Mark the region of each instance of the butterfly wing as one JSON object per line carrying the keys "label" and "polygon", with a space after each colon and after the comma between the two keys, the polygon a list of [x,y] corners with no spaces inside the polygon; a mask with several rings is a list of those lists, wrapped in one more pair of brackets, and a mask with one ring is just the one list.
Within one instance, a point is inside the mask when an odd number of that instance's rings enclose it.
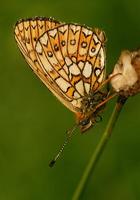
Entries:
{"label": "butterfly wing", "polygon": [[54,95],[70,109],[70,110],[75,111],[75,109],[72,104],[68,103],[67,99],[64,98],[64,97],[59,91],[56,84],[51,80],[49,79],[47,75],[42,68],[42,67],[38,61],[38,59],[37,54],[35,49],[36,43],[38,39],[42,34],[48,30],[58,26],[59,24],[60,26],[60,22],[57,21],[52,19],[53,18],[47,18],[35,17],[37,18],[22,20],[18,21],[15,26],[15,32],[14,30],[15,36],[15,38],[18,46],[25,59],[30,66],[31,68],[34,72],[42,81]]}
{"label": "butterfly wing", "polygon": [[47,20],[35,18],[37,19],[23,21],[17,24],[15,30],[15,37],[19,47],[26,60],[37,75],[57,98],[67,107],[72,111],[75,112],[81,111],[81,102],[83,97],[91,92],[95,91],[104,79],[105,73],[105,61],[104,44],[105,38],[103,32],[97,29],[93,30],[89,28],[82,26],[74,24],[61,24],[58,22],[49,19],[45,19]]}
{"label": "butterfly wing", "polygon": [[26,60],[33,70],[38,68],[41,70],[40,66],[37,65],[36,58],[35,48],[36,42],[41,35],[46,31],[59,25],[60,23],[50,18],[41,18],[36,17],[36,18],[24,20],[21,20],[16,23],[15,30],[15,38],[17,42],[19,48]]}
{"label": "butterfly wing", "polygon": [[96,29],[95,31],[92,30],[79,25],[71,24],[64,24],[52,29],[47,31],[42,35],[41,35],[36,44],[36,50],[39,64],[47,75],[50,80],[56,83],[58,89],[64,96],[66,98],[70,101],[73,106],[80,109],[81,107],[81,101],[83,97],[96,90],[104,79],[105,73],[105,63],[104,42],[105,38],[103,32]]}

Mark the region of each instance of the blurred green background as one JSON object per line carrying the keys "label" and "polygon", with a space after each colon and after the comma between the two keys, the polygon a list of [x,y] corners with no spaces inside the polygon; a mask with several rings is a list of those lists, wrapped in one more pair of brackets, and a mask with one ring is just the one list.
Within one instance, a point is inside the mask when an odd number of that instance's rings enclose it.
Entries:
{"label": "blurred green background", "polygon": [[[48,164],[63,142],[65,131],[73,125],[75,120],[72,113],[68,110],[60,103],[55,98],[31,71],[25,62],[18,49],[14,40],[13,27],[15,23],[18,19],[36,16],[51,16],[59,20],[67,22],[74,22],[94,27],[102,28],[106,33],[108,39],[107,44],[107,71],[110,72],[123,49],[133,49],[139,47],[140,43],[140,0],[118,0],[114,1],[106,0],[73,0],[69,1],[61,0],[26,0],[22,1],[14,0],[12,1],[2,1],[0,8],[0,39],[1,43],[0,58],[0,120],[1,124],[0,133],[0,200],[71,200],[74,191],[86,165],[106,125],[113,108],[115,101],[109,102],[104,114],[103,122],[99,123],[85,134],[81,135],[79,129],[77,136],[75,136],[65,150],[62,159],[57,162],[56,166],[52,169],[48,168]],[[129,99],[123,110],[115,128],[111,139],[106,148],[81,200],[140,200],[140,94]]]}

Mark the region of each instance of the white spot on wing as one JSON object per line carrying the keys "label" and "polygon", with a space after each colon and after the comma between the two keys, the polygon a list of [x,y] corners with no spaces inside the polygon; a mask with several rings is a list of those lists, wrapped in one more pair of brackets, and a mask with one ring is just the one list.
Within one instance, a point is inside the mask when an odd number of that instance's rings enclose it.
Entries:
{"label": "white spot on wing", "polygon": [[63,67],[66,73],[68,74],[68,69],[67,65],[64,65]]}
{"label": "white spot on wing", "polygon": [[71,59],[69,57],[65,57],[65,61],[67,66],[70,66],[72,63]]}
{"label": "white spot on wing", "polygon": [[79,108],[81,108],[81,99],[76,99],[78,100],[74,100],[70,103],[74,104],[72,105]]}
{"label": "white spot on wing", "polygon": [[63,33],[68,30],[68,25],[66,25],[58,27],[58,30],[62,32]]}
{"label": "white spot on wing", "polygon": [[51,37],[55,37],[57,33],[57,29],[52,29],[54,30],[49,30],[48,32]]}
{"label": "white spot on wing", "polygon": [[[93,45],[90,45],[89,55],[92,57],[95,56],[98,52],[101,46],[101,44],[98,39],[96,35],[93,36],[93,41],[94,41],[94,43],[97,43],[98,42],[98,44],[96,44],[96,46]],[[95,49],[95,50],[94,49]],[[94,51],[93,51],[94,50]]]}
{"label": "white spot on wing", "polygon": [[103,48],[100,49],[100,53],[101,65],[101,69],[104,67],[105,63],[105,55],[103,49]]}
{"label": "white spot on wing", "polygon": [[56,79],[56,82],[61,89],[62,91],[67,92],[68,87],[70,87],[70,84],[61,77],[60,77]]}
{"label": "white spot on wing", "polygon": [[88,29],[83,27],[82,30],[83,33],[87,36],[92,34],[92,31]]}
{"label": "white spot on wing", "polygon": [[98,76],[100,75],[101,71],[101,69],[97,68],[99,69],[95,69],[95,75]]}
{"label": "white spot on wing", "polygon": [[75,63],[74,63],[69,67],[70,75],[70,80],[71,78],[71,74],[75,75],[79,75],[80,74],[80,70],[79,69]]}
{"label": "white spot on wing", "polygon": [[86,92],[88,93],[86,94],[89,94],[90,88],[90,84],[88,83],[84,83]]}
{"label": "white spot on wing", "polygon": [[68,81],[69,81],[68,78],[68,77],[65,71],[63,70],[65,69],[61,69],[60,71],[59,69],[59,74]]}
{"label": "white spot on wing", "polygon": [[76,63],[76,57],[72,56],[71,58],[74,63]]}
{"label": "white spot on wing", "polygon": [[81,79],[79,82],[75,84],[75,86],[78,92],[82,95],[84,95],[84,91],[83,82]]}
{"label": "white spot on wing", "polygon": [[75,90],[74,94],[74,98],[79,98],[80,96]]}
{"label": "white spot on wing", "polygon": [[81,70],[83,70],[84,64],[84,62],[83,61],[79,61],[78,65]]}
{"label": "white spot on wing", "polygon": [[72,29],[75,35],[76,31],[79,31],[81,27],[76,25],[70,25],[70,29]]}
{"label": "white spot on wing", "polygon": [[53,71],[54,69],[49,65],[45,65],[45,69],[49,72]]}
{"label": "white spot on wing", "polygon": [[48,41],[48,37],[46,33],[40,38],[40,41],[42,44],[47,45]]}
{"label": "white spot on wing", "polygon": [[95,43],[100,42],[96,35],[94,33],[93,38],[95,42]]}
{"label": "white spot on wing", "polygon": [[84,67],[83,71],[83,75],[87,78],[89,78],[91,76],[92,70],[92,65],[87,61]]}
{"label": "white spot on wing", "polygon": [[37,41],[36,49],[37,53],[42,53],[43,49],[42,51],[42,47],[40,43],[38,42]]}
{"label": "white spot on wing", "polygon": [[98,81],[100,84],[103,80],[104,78],[104,74],[103,71],[98,79]]}
{"label": "white spot on wing", "polygon": [[18,24],[18,27],[21,32],[23,29],[23,23],[19,23],[21,24]]}

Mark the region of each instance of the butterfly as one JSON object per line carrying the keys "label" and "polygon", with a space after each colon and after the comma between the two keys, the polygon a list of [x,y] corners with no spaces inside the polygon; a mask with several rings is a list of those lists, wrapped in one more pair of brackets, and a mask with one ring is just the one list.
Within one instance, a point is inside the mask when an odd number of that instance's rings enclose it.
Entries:
{"label": "butterfly", "polygon": [[107,92],[102,91],[102,85],[104,85],[106,75],[105,64],[106,59],[105,50],[105,44],[106,38],[105,33],[97,28],[90,28],[83,25],[69,23],[63,23],[50,18],[37,17],[33,18],[20,20],[16,23],[14,32],[16,41],[19,48],[25,59],[33,71],[56,97],[63,104],[76,115],[76,123],[80,128],[81,132],[84,132],[97,122],[100,118],[100,113],[102,112],[105,103],[107,98]]}
{"label": "butterfly", "polygon": [[77,122],[82,132],[83,132],[93,125],[96,120],[97,115],[95,107],[107,96],[103,93],[99,89],[105,78],[105,44],[106,38],[104,32],[98,29],[94,29],[76,24],[67,24],[59,22],[51,18],[35,17],[36,18],[27,19],[18,21],[15,26],[15,38],[19,48],[25,59],[35,73],[55,96],[69,109],[76,114]]}

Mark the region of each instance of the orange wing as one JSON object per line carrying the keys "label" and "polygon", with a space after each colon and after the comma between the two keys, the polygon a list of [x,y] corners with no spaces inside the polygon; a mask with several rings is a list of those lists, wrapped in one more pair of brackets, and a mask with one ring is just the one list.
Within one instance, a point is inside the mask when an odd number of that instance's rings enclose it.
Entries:
{"label": "orange wing", "polygon": [[105,73],[105,56],[104,47],[105,37],[103,32],[97,29],[93,30],[89,28],[83,26],[72,24],[62,24],[53,20],[41,18],[37,18],[29,20],[23,20],[17,23],[15,30],[15,37],[17,41],[19,47],[22,53],[29,64],[33,70],[37,75],[57,98],[67,107],[72,111],[76,112],[80,111],[82,98],[92,92],[98,89],[99,86],[104,79]]}
{"label": "orange wing", "polygon": [[38,65],[36,56],[35,49],[36,42],[41,35],[46,31],[55,27],[59,25],[60,23],[50,18],[46,18],[36,17],[37,18],[22,20],[18,21],[15,26],[15,38],[17,42],[19,48],[26,60],[33,70],[37,70],[38,69],[42,71],[42,70],[39,65]]}
{"label": "orange wing", "polygon": [[57,21],[52,19],[53,18],[47,18],[35,17],[37,18],[25,19],[26,20],[23,19],[17,22],[15,26],[15,38],[19,48],[25,59],[30,66],[31,68],[34,72],[42,81],[55,96],[67,107],[74,112],[76,112],[75,109],[72,104],[68,102],[68,101],[59,91],[56,84],[52,80],[48,79],[48,77],[47,75],[42,68],[43,67],[39,64],[37,54],[35,48],[36,43],[38,40],[38,39],[42,34],[50,29],[51,29],[60,25],[60,22]]}

